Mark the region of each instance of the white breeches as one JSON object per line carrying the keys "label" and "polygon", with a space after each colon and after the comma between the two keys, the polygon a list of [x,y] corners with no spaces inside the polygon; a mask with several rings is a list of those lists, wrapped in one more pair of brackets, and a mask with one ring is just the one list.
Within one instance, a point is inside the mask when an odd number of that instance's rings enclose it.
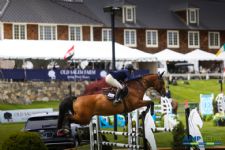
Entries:
{"label": "white breeches", "polygon": [[108,74],[105,79],[106,83],[107,83],[112,86],[115,87],[119,88],[120,89],[124,88],[123,87],[115,78],[113,78],[111,74]]}

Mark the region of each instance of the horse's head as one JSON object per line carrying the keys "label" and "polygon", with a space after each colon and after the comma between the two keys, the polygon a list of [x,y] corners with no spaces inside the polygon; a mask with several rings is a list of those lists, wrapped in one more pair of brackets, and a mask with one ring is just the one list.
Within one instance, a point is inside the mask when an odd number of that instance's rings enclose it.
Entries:
{"label": "horse's head", "polygon": [[151,88],[150,87],[154,89],[158,93],[162,96],[165,96],[166,91],[165,89],[165,85],[162,75],[164,74],[162,73],[160,74],[151,74],[143,76],[144,80],[145,83],[147,88]]}

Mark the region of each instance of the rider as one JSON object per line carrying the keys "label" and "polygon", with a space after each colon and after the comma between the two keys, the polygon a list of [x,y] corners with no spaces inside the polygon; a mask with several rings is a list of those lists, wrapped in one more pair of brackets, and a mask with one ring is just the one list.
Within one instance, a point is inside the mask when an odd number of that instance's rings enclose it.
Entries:
{"label": "rider", "polygon": [[107,83],[112,86],[117,88],[117,91],[115,97],[115,101],[114,99],[113,104],[115,104],[119,102],[121,102],[121,94],[123,90],[124,87],[123,86],[120,82],[123,82],[128,80],[131,79],[131,73],[136,69],[134,69],[132,64],[129,64],[124,67],[126,68],[117,71],[113,71],[108,74],[105,79],[106,83]]}

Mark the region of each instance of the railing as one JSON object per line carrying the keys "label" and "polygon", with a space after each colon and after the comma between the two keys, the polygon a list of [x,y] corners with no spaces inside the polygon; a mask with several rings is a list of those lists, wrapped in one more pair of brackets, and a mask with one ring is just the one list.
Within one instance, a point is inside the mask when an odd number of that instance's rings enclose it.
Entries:
{"label": "railing", "polygon": [[168,73],[164,75],[166,77],[170,79],[171,81],[174,78],[179,80],[180,79],[184,80],[197,79],[207,79],[205,80],[212,79],[221,79],[221,77],[224,78],[225,76],[225,74],[223,73],[203,73],[199,74],[201,73],[197,73],[191,74],[192,73],[180,74],[172,74]]}

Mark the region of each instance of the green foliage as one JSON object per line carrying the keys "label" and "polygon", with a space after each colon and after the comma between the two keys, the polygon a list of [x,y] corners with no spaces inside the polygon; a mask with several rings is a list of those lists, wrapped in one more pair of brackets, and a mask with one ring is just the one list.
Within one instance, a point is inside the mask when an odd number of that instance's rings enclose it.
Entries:
{"label": "green foliage", "polygon": [[9,137],[9,138],[5,140],[2,146],[2,150],[47,150],[47,148],[42,141],[37,133],[29,132],[18,132],[13,134]]}
{"label": "green foliage", "polygon": [[173,138],[172,146],[174,150],[179,150],[184,148],[184,145],[182,144],[183,142],[183,140],[185,136],[185,131],[183,123],[180,121],[179,121],[175,128],[174,128],[172,132]]}
{"label": "green foliage", "polygon": [[214,125],[219,126],[225,126],[225,114],[223,113],[216,113],[213,117],[213,121]]}
{"label": "green foliage", "polygon": [[212,120],[214,115],[212,114],[208,115],[203,115],[202,118],[203,121],[211,121]]}

